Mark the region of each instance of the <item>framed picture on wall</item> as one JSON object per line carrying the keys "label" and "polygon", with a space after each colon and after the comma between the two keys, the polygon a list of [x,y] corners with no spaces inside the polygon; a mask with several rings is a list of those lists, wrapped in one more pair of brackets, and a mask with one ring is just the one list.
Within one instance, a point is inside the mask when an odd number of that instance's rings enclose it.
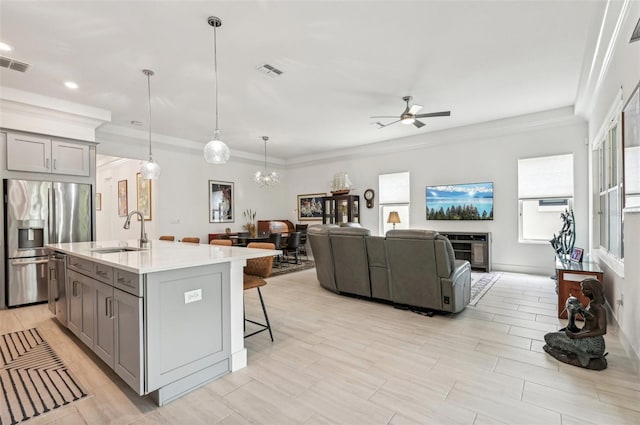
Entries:
{"label": "framed picture on wall", "polygon": [[95,206],[96,211],[101,211],[102,207],[102,194],[100,193],[96,193],[96,197]]}
{"label": "framed picture on wall", "polygon": [[234,186],[233,182],[217,181],[209,180],[208,188],[209,192],[209,222],[213,223],[222,222],[234,222]]}
{"label": "framed picture on wall", "polygon": [[117,201],[118,209],[118,215],[122,217],[128,215],[128,203],[127,180],[118,181]]}
{"label": "framed picture on wall", "polygon": [[[144,217],[145,221],[150,221],[152,218],[152,206],[151,204],[152,200],[151,195],[152,184],[151,180],[143,179],[140,172],[136,174],[137,188],[137,209]],[[140,217],[138,215],[138,221],[140,221]]]}
{"label": "framed picture on wall", "polygon": [[305,194],[297,196],[298,221],[303,221],[322,220],[323,214],[323,198],[327,193],[316,193],[314,194]]}

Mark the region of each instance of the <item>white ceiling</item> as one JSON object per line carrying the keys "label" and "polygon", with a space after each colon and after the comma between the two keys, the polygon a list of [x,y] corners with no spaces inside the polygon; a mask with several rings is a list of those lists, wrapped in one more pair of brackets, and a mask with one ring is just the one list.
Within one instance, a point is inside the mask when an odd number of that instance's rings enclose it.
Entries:
{"label": "white ceiling", "polygon": [[[203,143],[211,138],[215,125],[213,54],[213,29],[206,23],[209,15],[219,16],[224,23],[218,31],[219,109],[221,136],[233,150],[263,153],[262,135],[269,135],[269,156],[288,159],[575,104],[584,59],[591,57],[599,22],[606,4],[602,1],[230,1],[74,1],[0,1],[0,40],[15,47],[2,55],[32,64],[26,74],[0,68],[0,85],[111,110],[113,125],[147,131],[147,83],[141,69],[152,68],[152,133]],[[420,129],[400,124],[378,130],[371,115],[398,115],[404,110],[403,95],[412,95],[425,112],[452,110],[451,117],[425,119],[426,126]],[[266,62],[284,71],[277,79],[261,74],[256,68]],[[69,79],[80,84],[74,92],[62,85]],[[141,128],[130,125],[132,119],[143,123]]]}

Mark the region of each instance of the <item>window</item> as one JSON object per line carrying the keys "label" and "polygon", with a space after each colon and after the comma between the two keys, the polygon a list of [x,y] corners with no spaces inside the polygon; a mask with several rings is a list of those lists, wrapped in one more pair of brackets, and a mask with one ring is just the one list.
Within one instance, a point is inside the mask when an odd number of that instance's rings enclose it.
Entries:
{"label": "window", "polygon": [[410,180],[409,172],[401,172],[403,173],[385,174],[379,175],[379,218],[380,216],[379,229],[380,235],[385,235],[387,231],[394,228],[393,224],[387,223],[390,211],[397,211],[400,219],[400,223],[395,224],[395,229],[408,229],[410,226]]}
{"label": "window", "polygon": [[561,213],[572,208],[573,202],[573,154],[560,155],[523,159],[518,160],[518,187],[519,209],[519,242],[527,242],[548,243],[562,227]]}
{"label": "window", "polygon": [[599,221],[599,246],[614,257],[618,259],[624,259],[624,249],[622,241],[622,197],[621,146],[622,142],[620,133],[621,123],[621,116],[619,112],[608,124],[606,130],[597,147],[597,155],[599,198]]}

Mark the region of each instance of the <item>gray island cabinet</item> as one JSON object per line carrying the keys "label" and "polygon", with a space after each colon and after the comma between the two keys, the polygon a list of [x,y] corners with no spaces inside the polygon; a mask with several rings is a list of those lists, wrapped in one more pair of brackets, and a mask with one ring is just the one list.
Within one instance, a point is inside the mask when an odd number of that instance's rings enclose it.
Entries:
{"label": "gray island cabinet", "polygon": [[225,374],[246,366],[246,351],[244,347],[242,301],[242,271],[247,259],[278,254],[278,251],[154,241],[148,249],[136,250],[136,241],[111,241],[47,245],[49,250],[67,255],[67,327],[121,378],[140,395],[150,394],[158,404],[162,405]]}

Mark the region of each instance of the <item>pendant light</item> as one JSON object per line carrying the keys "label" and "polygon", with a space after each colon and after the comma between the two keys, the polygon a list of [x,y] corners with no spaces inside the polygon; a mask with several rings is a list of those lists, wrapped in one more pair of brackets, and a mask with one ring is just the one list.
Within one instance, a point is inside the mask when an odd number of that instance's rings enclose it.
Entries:
{"label": "pendant light", "polygon": [[154,75],[154,72],[151,70],[145,69],[141,72],[147,76],[148,88],[148,104],[149,120],[148,124],[149,132],[149,159],[146,163],[141,166],[140,171],[141,177],[144,179],[150,179],[154,180],[159,178],[160,174],[160,168],[158,164],[153,161],[152,157],[151,134],[151,98],[150,77]]}
{"label": "pendant light", "polygon": [[276,171],[267,172],[267,142],[269,138],[266,136],[261,137],[264,141],[264,171],[257,171],[253,176],[253,180],[261,187],[266,187],[274,185],[279,182],[279,175]]}
{"label": "pendant light", "polygon": [[223,164],[227,162],[230,156],[230,151],[228,147],[224,142],[220,140],[219,135],[220,131],[218,127],[218,86],[217,55],[217,49],[216,28],[222,25],[220,18],[214,16],[210,16],[207,21],[209,25],[213,27],[214,31],[214,59],[215,103],[215,124],[214,139],[207,143],[204,148],[204,156],[206,161],[213,164]]}

